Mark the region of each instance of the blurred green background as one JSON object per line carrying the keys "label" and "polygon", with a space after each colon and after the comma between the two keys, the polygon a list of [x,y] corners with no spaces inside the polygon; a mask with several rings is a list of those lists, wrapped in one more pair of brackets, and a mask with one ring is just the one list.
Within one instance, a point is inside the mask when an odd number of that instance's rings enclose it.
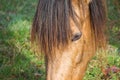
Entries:
{"label": "blurred green background", "polygon": [[[42,56],[38,59],[34,54],[36,53],[32,51],[30,46],[30,29],[34,15],[38,1],[39,0],[0,0],[0,80],[45,80],[45,72],[44,61]],[[88,67],[84,80],[104,80],[103,77],[103,73],[101,69],[101,67],[105,68],[109,65],[110,66],[115,66],[119,68],[120,68],[120,0],[107,0],[108,10],[108,14],[107,31],[108,39],[107,37],[108,43],[108,50],[105,52],[100,52],[99,54],[97,53],[96,55],[91,61]],[[112,78],[107,80],[120,80],[120,73],[112,73],[111,71],[110,76]]]}

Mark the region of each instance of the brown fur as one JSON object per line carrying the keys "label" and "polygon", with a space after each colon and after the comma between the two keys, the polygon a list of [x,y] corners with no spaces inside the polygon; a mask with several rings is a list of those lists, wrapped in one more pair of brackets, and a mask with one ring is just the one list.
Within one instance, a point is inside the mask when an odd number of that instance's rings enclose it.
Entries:
{"label": "brown fur", "polygon": [[[34,19],[31,32],[31,37],[32,43],[37,42],[40,47],[40,50],[45,54],[46,64],[46,68],[47,74],[46,79],[49,80],[82,80],[83,77],[88,63],[94,54],[97,48],[104,46],[105,40],[104,34],[105,26],[105,4],[100,0],[39,0],[39,2],[36,13]],[[83,33],[80,39],[74,42],[71,41],[71,39],[74,34],[79,32]]]}

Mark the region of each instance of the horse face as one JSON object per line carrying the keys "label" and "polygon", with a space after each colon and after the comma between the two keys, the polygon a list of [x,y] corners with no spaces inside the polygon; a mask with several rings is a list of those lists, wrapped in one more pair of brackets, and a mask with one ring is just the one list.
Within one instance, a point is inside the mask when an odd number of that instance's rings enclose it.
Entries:
{"label": "horse face", "polygon": [[[70,23],[70,24],[72,32],[72,36],[70,40],[68,45],[64,47],[63,45],[62,48],[64,49],[58,49],[55,51],[56,55],[52,60],[48,60],[47,63],[48,64],[47,67],[47,80],[82,80],[83,77],[85,73],[87,65],[89,61],[94,54],[94,49],[95,45],[94,47],[94,42],[93,38],[92,33],[90,22],[90,20],[87,3],[84,5],[86,5],[86,9],[84,13],[86,13],[87,14],[82,14],[83,13],[84,12],[82,11],[78,11],[83,9],[78,9],[78,5],[77,7],[76,4],[73,4],[75,9],[75,11],[80,19],[83,19],[79,21],[82,21],[80,22],[81,26],[79,26],[79,27],[75,25],[75,23],[71,18]],[[81,12],[82,12],[82,13],[79,13]]]}
{"label": "horse face", "polygon": [[[89,61],[94,54],[94,43],[92,39],[90,25],[87,24],[89,24],[89,20],[85,22],[82,30],[80,32],[79,30],[76,26],[72,26],[73,32],[73,37],[71,41],[67,46],[68,47],[61,46],[65,49],[62,49],[62,51],[58,49],[55,53],[56,53],[56,55],[52,60],[48,60],[47,63],[47,80],[82,80],[83,77],[85,73],[87,65]],[[73,25],[72,23],[71,25]]]}
{"label": "horse face", "polygon": [[99,0],[39,0],[39,2],[36,13],[34,19],[32,28],[31,35],[32,42],[37,41],[39,48],[44,55],[45,55],[46,67],[46,72],[47,74],[46,79],[49,80],[82,80],[83,77],[85,73],[87,65],[91,58],[94,54],[95,53],[95,49],[100,45],[98,44],[104,43],[104,35],[105,17],[105,10],[103,5],[104,5],[103,1]]}

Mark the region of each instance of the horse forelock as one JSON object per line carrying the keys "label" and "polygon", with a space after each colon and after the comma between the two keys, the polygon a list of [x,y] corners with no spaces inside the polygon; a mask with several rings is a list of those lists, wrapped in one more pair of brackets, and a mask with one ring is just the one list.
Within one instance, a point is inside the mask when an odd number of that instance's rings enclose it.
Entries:
{"label": "horse forelock", "polygon": [[62,44],[62,48],[63,47],[67,45],[69,41],[71,36],[70,21],[70,17],[73,17],[73,13],[71,0],[39,0],[39,2],[36,13],[34,19],[32,27],[31,35],[32,41],[33,42],[37,40],[39,45],[40,45],[40,50],[41,48],[42,53],[44,53],[48,56],[52,54],[53,54],[55,48],[59,48]]}

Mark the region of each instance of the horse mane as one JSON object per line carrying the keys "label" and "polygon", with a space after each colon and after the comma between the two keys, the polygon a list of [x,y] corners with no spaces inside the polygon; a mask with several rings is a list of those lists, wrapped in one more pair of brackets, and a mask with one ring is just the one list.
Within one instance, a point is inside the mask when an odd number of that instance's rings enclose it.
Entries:
{"label": "horse mane", "polygon": [[[74,20],[72,21],[76,21],[75,18],[75,13],[73,9],[72,2],[72,0],[39,0],[39,1],[36,12],[34,18],[31,31],[31,39],[32,43],[37,41],[37,43],[40,47],[41,52],[44,53],[47,57],[53,53],[55,48],[59,48],[60,46],[64,47],[65,46],[69,43],[69,41],[71,38],[70,20],[71,17]],[[92,26],[95,37],[96,45],[98,45],[102,43],[103,41],[104,33],[103,33],[105,22],[105,9],[102,0],[93,0],[89,3],[90,17]],[[77,1],[80,2],[79,0]]]}
{"label": "horse mane", "polygon": [[104,33],[106,29],[105,28],[106,23],[105,25],[106,21],[106,6],[105,2],[106,0],[105,1],[101,0],[92,0],[89,4],[90,15],[91,23],[93,30],[95,39],[95,43],[96,49],[99,48],[105,48],[106,44],[106,39],[104,34],[106,33]]}
{"label": "horse mane", "polygon": [[59,48],[62,44],[63,46],[61,47],[63,47],[68,44],[69,40],[71,36],[70,37],[71,33],[70,24],[70,19],[69,19],[70,17],[73,18],[74,10],[73,12],[71,0],[39,0],[39,3],[37,7],[36,13],[34,17],[33,26],[32,24],[31,38],[32,42],[36,41],[37,39],[37,41],[40,46],[41,51],[47,55],[50,55],[52,52],[53,54],[54,48]]}

